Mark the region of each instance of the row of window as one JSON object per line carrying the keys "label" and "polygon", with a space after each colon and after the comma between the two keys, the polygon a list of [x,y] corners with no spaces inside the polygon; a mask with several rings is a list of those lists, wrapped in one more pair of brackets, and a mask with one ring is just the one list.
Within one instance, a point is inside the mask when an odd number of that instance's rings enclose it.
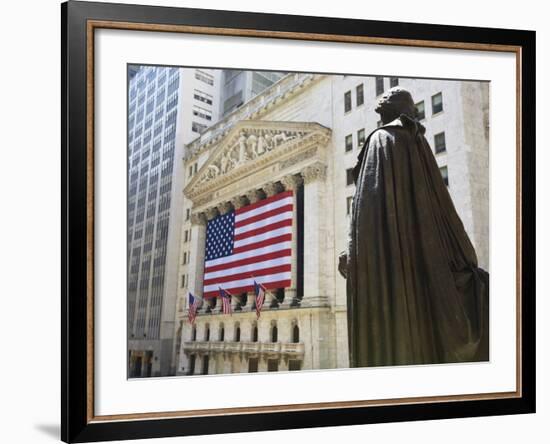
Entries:
{"label": "row of window", "polygon": [[[440,92],[435,94],[431,97],[432,115],[433,115],[443,112],[443,100],[442,93]],[[360,84],[355,87],[356,97],[356,106],[361,106],[364,102],[364,88],[363,83]],[[352,107],[352,92],[351,90],[344,93],[344,112],[347,113],[351,111]],[[416,102],[417,118],[419,120],[423,120],[426,115],[425,105],[424,101]],[[383,93],[384,89],[384,77],[376,77],[376,94],[377,96]],[[390,87],[397,86],[399,82],[397,78],[390,78]]]}
{"label": "row of window", "polygon": [[[364,85],[365,84],[361,83],[355,87],[355,95],[356,99],[355,102],[357,107],[363,105],[365,96],[364,93]],[[344,112],[347,113],[351,111],[352,107],[352,89],[344,93]],[[376,97],[382,94],[385,90],[384,85],[384,77],[375,77],[375,93]],[[400,80],[396,77],[390,77],[389,83],[391,87],[398,86]]]}
{"label": "row of window", "polygon": [[[362,128],[357,131],[357,145],[360,149],[362,147],[365,141],[365,130],[366,129]],[[345,136],[345,152],[349,152],[353,150],[353,134],[349,134]]]}
{"label": "row of window", "polygon": [[[294,321],[291,330],[291,339],[292,343],[299,343],[300,339],[300,332],[298,324]],[[272,321],[270,328],[270,339],[273,343],[278,341],[278,329],[276,321]],[[234,327],[234,336],[232,340],[235,342],[240,342],[241,338],[241,331],[240,324],[236,323]],[[254,323],[251,328],[251,342],[258,342],[258,327],[256,323]],[[225,341],[225,330],[223,322],[218,329],[218,341],[222,342]],[[204,334],[203,341],[210,341],[210,328],[209,324],[206,324]],[[197,330],[194,324],[191,334],[191,341],[197,341]]]}
{"label": "row of window", "polygon": [[[441,132],[434,135],[434,149],[436,154],[442,153],[446,151],[446,145],[445,132]],[[350,152],[354,149],[353,138],[353,134],[349,134],[345,136],[345,152]],[[357,131],[357,145],[360,150],[365,142],[365,129],[363,128]],[[347,184],[350,185],[350,183]]]}
{"label": "row of window", "polygon": [[[439,168],[439,169],[444,182],[447,187],[449,186],[448,171],[448,166],[443,166]],[[353,196],[348,196],[346,199],[346,215],[350,215],[352,211]],[[352,173],[353,169],[346,169],[347,182],[347,186],[353,184],[353,177]],[[350,182],[351,179],[351,184]]]}

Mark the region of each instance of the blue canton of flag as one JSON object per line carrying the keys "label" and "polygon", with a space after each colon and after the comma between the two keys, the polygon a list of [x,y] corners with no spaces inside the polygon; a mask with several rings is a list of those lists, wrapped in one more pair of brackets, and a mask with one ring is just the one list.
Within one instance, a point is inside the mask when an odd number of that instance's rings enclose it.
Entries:
{"label": "blue canton of flag", "polygon": [[224,215],[219,216],[208,223],[206,237],[206,261],[211,260],[230,255],[233,253],[234,239],[235,211],[232,211]]}

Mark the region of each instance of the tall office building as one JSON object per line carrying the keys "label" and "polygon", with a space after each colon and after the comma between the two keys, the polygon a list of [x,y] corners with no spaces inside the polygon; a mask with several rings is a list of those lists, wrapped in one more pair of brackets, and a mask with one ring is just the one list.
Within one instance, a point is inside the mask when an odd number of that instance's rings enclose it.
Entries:
{"label": "tall office building", "polygon": [[221,115],[225,116],[233,111],[276,82],[287,74],[282,72],[258,71],[228,70],[222,70],[222,83],[220,103],[221,109]]}
{"label": "tall office building", "polygon": [[218,119],[219,71],[170,67],[140,66],[135,65],[128,68],[128,218],[127,226],[128,270],[128,377],[164,376],[175,373],[173,360],[175,306],[178,283],[178,264],[182,194],[186,176],[183,171],[183,146],[195,138],[210,124]]}

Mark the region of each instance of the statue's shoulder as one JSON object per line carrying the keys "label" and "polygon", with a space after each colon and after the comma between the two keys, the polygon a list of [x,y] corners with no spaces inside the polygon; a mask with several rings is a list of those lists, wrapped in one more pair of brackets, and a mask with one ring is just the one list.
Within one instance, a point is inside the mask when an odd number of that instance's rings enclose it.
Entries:
{"label": "statue's shoulder", "polygon": [[414,137],[419,133],[424,135],[425,127],[420,122],[402,113],[399,117],[388,123],[379,127],[371,133],[371,136],[375,134],[378,130],[382,132],[378,135],[384,138],[384,133],[395,138],[407,138],[411,136]]}

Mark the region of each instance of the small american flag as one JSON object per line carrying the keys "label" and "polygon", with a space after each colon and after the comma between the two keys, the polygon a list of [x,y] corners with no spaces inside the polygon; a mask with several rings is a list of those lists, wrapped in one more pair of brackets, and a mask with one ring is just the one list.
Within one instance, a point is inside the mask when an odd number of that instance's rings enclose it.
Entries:
{"label": "small american flag", "polygon": [[257,318],[259,319],[260,315],[261,307],[262,309],[265,299],[265,288],[260,284],[255,281],[254,280],[255,293],[256,297],[255,295],[256,308]]}
{"label": "small american flag", "polygon": [[204,286],[203,297],[216,297],[220,286],[234,294],[254,291],[254,281],[262,284],[266,290],[291,287],[291,260],[293,209],[293,191],[285,191],[217,217],[207,223]]}
{"label": "small american flag", "polygon": [[222,309],[224,314],[232,314],[231,301],[231,297],[232,295],[220,287],[219,288],[219,292],[221,297],[222,303]]}
{"label": "small american flag", "polygon": [[199,306],[199,299],[194,297],[190,292],[189,294],[188,315],[189,323],[194,324],[196,318],[198,306]]}

